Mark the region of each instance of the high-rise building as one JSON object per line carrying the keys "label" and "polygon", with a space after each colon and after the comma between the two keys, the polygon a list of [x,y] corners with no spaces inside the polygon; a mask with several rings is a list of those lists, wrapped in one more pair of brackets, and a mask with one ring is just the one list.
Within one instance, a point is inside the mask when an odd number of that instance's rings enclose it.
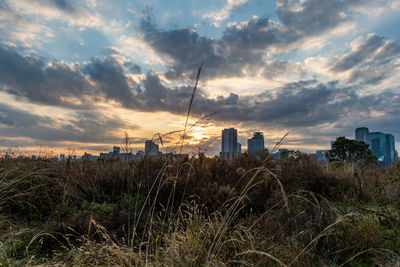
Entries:
{"label": "high-rise building", "polygon": [[391,165],[395,162],[396,158],[396,153],[394,137],[392,134],[386,134],[386,141],[388,148],[386,152],[387,152],[387,158],[390,159],[390,165]]}
{"label": "high-rise building", "polygon": [[116,146],[113,146],[113,153],[115,154],[119,154],[120,152],[120,147]]}
{"label": "high-rise building", "polygon": [[222,132],[221,153],[221,157],[226,158],[224,159],[230,160],[235,156],[238,154],[237,129],[231,128],[229,129],[224,129]]}
{"label": "high-rise building", "polygon": [[156,144],[151,140],[146,140],[145,143],[145,155],[148,156],[158,156],[159,152],[159,146]]}
{"label": "high-rise building", "polygon": [[395,153],[394,136],[391,134],[387,134],[380,132],[372,132],[368,135],[370,136],[371,148],[372,154],[376,156],[378,159],[379,164],[381,164],[385,166],[389,166],[393,164],[395,160]]}
{"label": "high-rise building", "polygon": [[391,166],[394,162],[396,157],[394,137],[392,134],[387,134],[380,132],[369,132],[369,129],[365,127],[355,128],[355,136],[357,141],[362,141],[369,145],[373,155],[378,158],[378,164],[385,166]]}
{"label": "high-rise building", "polygon": [[248,153],[251,154],[255,154],[264,151],[264,140],[262,132],[254,132],[254,134],[252,138],[247,140],[248,146]]}
{"label": "high-rise building", "polygon": [[366,127],[360,127],[355,129],[355,139],[358,141],[362,141],[367,144],[371,146],[370,136],[369,133],[369,129]]}
{"label": "high-rise building", "polygon": [[330,150],[316,150],[315,158],[316,162],[324,162],[322,163],[327,164],[327,155],[329,151]]}

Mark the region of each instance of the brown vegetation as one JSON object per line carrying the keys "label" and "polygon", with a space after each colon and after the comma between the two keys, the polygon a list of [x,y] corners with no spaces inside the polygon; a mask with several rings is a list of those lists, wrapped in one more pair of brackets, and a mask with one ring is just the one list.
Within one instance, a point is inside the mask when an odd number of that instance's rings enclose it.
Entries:
{"label": "brown vegetation", "polygon": [[245,155],[229,162],[218,159],[202,158],[176,162],[146,159],[128,164],[121,161],[95,162],[63,162],[20,160],[0,160],[0,265],[34,265],[38,264],[68,266],[286,266],[362,266],[366,265],[395,266],[400,264],[400,164],[388,169],[366,169],[341,164],[321,165],[312,161],[305,155],[298,153],[285,159],[274,161],[268,155],[258,158]]}

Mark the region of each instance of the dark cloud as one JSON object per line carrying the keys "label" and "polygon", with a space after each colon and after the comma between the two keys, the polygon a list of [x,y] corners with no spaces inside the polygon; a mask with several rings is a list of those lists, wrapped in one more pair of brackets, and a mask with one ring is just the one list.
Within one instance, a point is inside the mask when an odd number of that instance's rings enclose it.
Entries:
{"label": "dark cloud", "polygon": [[299,34],[306,35],[312,35],[335,27],[346,20],[341,14],[344,10],[344,6],[337,0],[326,0],[322,1],[318,0],[308,0],[304,1],[294,0],[277,0],[277,12],[280,20],[285,26],[295,28]]}
{"label": "dark cloud", "polygon": [[141,28],[144,33],[144,39],[157,51],[165,56],[172,58],[175,62],[171,69],[166,73],[166,77],[173,80],[185,78],[194,79],[198,67],[203,61],[206,67],[201,75],[207,78],[239,76],[243,76],[243,69],[251,67],[255,68],[260,67],[264,64],[263,59],[263,54],[267,47],[290,42],[298,38],[295,32],[289,29],[285,29],[265,18],[255,18],[251,20],[245,25],[236,25],[227,28],[221,40],[217,40],[206,37],[201,37],[192,29],[181,29],[166,31],[159,30],[151,22],[149,18],[141,21]]}
{"label": "dark cloud", "polygon": [[67,0],[52,0],[52,1],[56,7],[66,12],[72,13],[76,12],[76,8],[71,4],[71,1]]}
{"label": "dark cloud", "polygon": [[22,56],[10,48],[0,46],[0,85],[0,89],[19,98],[32,102],[73,108],[84,109],[90,108],[92,104],[100,99],[115,100],[125,106],[133,107],[135,103],[133,94],[135,83],[127,77],[126,71],[139,71],[140,67],[131,62],[129,66],[124,66],[111,56],[108,56],[103,59],[95,58],[81,69],[80,65],[70,65],[60,62],[52,62],[46,65],[43,59],[32,56]]}
{"label": "dark cloud", "polygon": [[[219,47],[216,41],[207,37],[200,37],[193,29],[182,29],[167,31],[163,31],[159,30],[151,23],[149,19],[141,20],[141,30],[145,33],[144,38],[152,47],[165,56],[173,59],[176,63],[172,69],[165,74],[170,79],[179,79],[184,72],[191,72],[198,68],[201,62],[205,62],[207,65],[214,66],[213,69],[223,69],[222,67],[228,66],[225,58],[218,54]],[[209,74],[212,75],[211,71]]]}
{"label": "dark cloud", "polygon": [[93,59],[92,62],[85,67],[85,73],[88,73],[92,81],[96,82],[96,87],[105,95],[107,99],[111,99],[116,100],[120,102],[125,106],[132,106],[133,96],[132,91],[133,81],[129,80],[126,76],[122,65],[116,60],[112,57],[107,57],[103,60]]}
{"label": "dark cloud", "polygon": [[[79,105],[89,107],[98,99],[112,100],[124,107],[130,109],[150,112],[165,111],[182,115],[186,114],[192,91],[192,86],[180,86],[170,87],[164,83],[156,73],[149,72],[140,84],[136,84],[128,78],[129,66],[125,66],[110,55],[102,59],[94,59],[83,68],[83,72],[78,68],[73,68],[62,63],[53,63],[46,67],[40,59],[29,57],[23,57],[12,51],[3,48],[0,52],[0,58],[9,65],[8,69],[0,63],[0,82],[6,85],[6,92],[40,103],[64,106],[66,97],[73,97],[81,102],[88,101],[86,105]],[[391,105],[396,98],[388,94],[364,96],[358,96],[354,87],[342,88],[338,82],[320,83],[314,80],[289,83],[284,86],[258,94],[249,96],[242,96],[232,93],[228,96],[209,97],[206,92],[199,88],[196,94],[191,114],[197,117],[219,111],[212,119],[221,121],[244,122],[258,122],[270,125],[289,127],[306,127],[339,121],[350,114],[363,113],[369,113],[374,110],[387,112],[387,108]],[[111,121],[106,117],[92,117],[91,113],[77,113],[75,119],[69,121],[62,129],[65,137],[89,140],[92,135],[102,140],[98,133],[103,133],[107,127],[121,128],[120,121]],[[48,133],[55,132],[49,128]],[[387,45],[393,51],[392,45]],[[286,65],[284,61],[279,64]]]}
{"label": "dark cloud", "polygon": [[349,77],[349,81],[352,82],[358,81],[363,84],[376,84],[383,80],[399,66],[395,61],[400,57],[400,42],[396,40],[387,40],[384,38],[375,34],[370,34],[364,38],[357,40],[357,44],[350,53],[341,57],[337,61],[332,63],[330,70],[337,73],[348,71],[350,72]]}
{"label": "dark cloud", "polygon": [[46,66],[42,59],[32,56],[21,56],[12,49],[0,46],[0,84],[4,84],[3,90],[11,94],[24,99],[28,99],[33,102],[42,103],[53,105],[57,105],[76,106],[77,104],[61,100],[66,97],[78,98],[84,102],[84,95],[93,95],[93,89],[89,82],[83,77],[78,69],[74,69],[70,66],[64,63],[58,62],[53,63],[49,66]]}
{"label": "dark cloud", "polygon": [[[37,115],[0,103],[0,128],[1,136],[6,138],[15,136],[32,138],[39,141],[54,142],[70,141],[75,142],[98,143],[107,143],[112,144],[118,143],[122,140],[123,130],[137,129],[140,127],[122,121],[119,117],[111,115],[105,115],[99,112],[93,111],[87,112],[76,112],[71,118],[67,118],[63,120],[57,121],[45,116]],[[120,137],[115,135],[120,131]]]}
{"label": "dark cloud", "polygon": [[[199,66],[202,62],[206,65],[201,77],[208,78],[240,76],[248,75],[249,71],[256,75],[266,64],[264,57],[265,52],[268,47],[279,46],[284,47],[300,38],[294,30],[275,23],[266,18],[253,18],[244,25],[235,25],[227,28],[224,33],[222,38],[218,40],[206,37],[201,37],[192,29],[181,29],[166,31],[159,30],[151,22],[149,18],[141,21],[141,27],[144,34],[144,39],[156,50],[165,56],[173,59],[174,63],[170,70],[166,72],[166,77],[171,80],[182,79],[194,79]],[[274,70],[269,73],[277,73],[279,70]],[[273,64],[266,67],[272,68]]]}
{"label": "dark cloud", "polygon": [[[174,63],[165,76],[169,79],[194,79],[196,71],[202,61],[207,67],[203,74],[204,78],[228,77],[234,76],[239,77],[244,75],[244,69],[247,75],[254,75],[259,72],[248,73],[248,69],[255,70],[266,67],[266,51],[282,51],[293,48],[293,44],[306,38],[334,28],[347,20],[349,16],[342,15],[348,10],[345,2],[334,0],[321,1],[317,0],[296,1],[286,0],[278,0],[277,5],[277,10],[279,21],[274,21],[267,18],[261,18],[255,17],[245,22],[228,26],[225,30],[221,39],[216,39],[199,36],[195,30],[189,29],[159,30],[152,22],[150,16],[144,16],[141,22],[141,29],[144,34],[144,40],[162,55],[173,59]],[[273,73],[278,71],[270,71]]]}
{"label": "dark cloud", "polygon": [[26,128],[38,125],[38,124],[46,122],[48,118],[36,115],[21,111],[21,110],[13,108],[8,105],[0,103],[0,125],[2,124],[6,126],[13,127],[19,127]]}
{"label": "dark cloud", "polygon": [[[202,90],[198,91],[193,104],[192,112],[196,117],[218,111],[211,119],[218,121],[245,122],[258,122],[265,125],[283,127],[307,127],[340,121],[346,118],[351,114],[366,114],[367,118],[372,118],[375,111],[390,113],[400,99],[400,95],[394,91],[361,96],[356,93],[356,88],[348,87],[341,87],[338,82],[320,83],[313,80],[290,83],[283,87],[252,96],[241,96],[231,93],[228,97],[221,96],[214,98],[209,98]],[[137,100],[144,108],[155,111],[160,110],[185,115],[190,97],[191,87],[182,87],[171,89],[161,84],[160,80],[153,76],[147,77],[143,94]],[[152,93],[145,95],[148,88]],[[160,93],[158,98],[156,92]]]}
{"label": "dark cloud", "polygon": [[283,25],[266,18],[252,18],[252,19],[243,24],[239,24],[227,27],[220,42],[224,49],[224,54],[228,56],[235,61],[243,61],[249,63],[257,62],[261,59],[260,57],[268,48],[275,47],[279,47],[283,48],[302,37],[294,28]]}
{"label": "dark cloud", "polygon": [[294,64],[289,61],[285,60],[271,60],[273,61],[268,61],[266,62],[262,72],[263,76],[264,76],[270,79],[281,75],[283,76],[287,76],[294,75],[302,77],[306,75],[306,71],[304,67],[300,64]]}
{"label": "dark cloud", "polygon": [[371,35],[363,42],[350,53],[343,57],[330,69],[334,71],[339,72],[348,70],[360,64],[367,60],[382,46],[384,42],[384,38],[374,34]]}
{"label": "dark cloud", "polygon": [[132,72],[134,74],[141,74],[142,72],[141,67],[139,65],[135,64],[131,64],[129,67],[130,72]]}

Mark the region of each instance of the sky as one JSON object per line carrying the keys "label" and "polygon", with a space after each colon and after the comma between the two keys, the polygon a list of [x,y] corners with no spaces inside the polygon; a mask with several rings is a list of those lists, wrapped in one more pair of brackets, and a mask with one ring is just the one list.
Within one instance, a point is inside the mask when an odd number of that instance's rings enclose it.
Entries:
{"label": "sky", "polygon": [[184,150],[188,153],[204,152],[210,156],[220,152],[221,129],[235,127],[238,131],[238,139],[244,149],[253,131],[263,131],[267,149],[271,148],[286,134],[282,147],[309,152],[330,147],[330,141],[339,136],[354,138],[354,128],[364,126],[370,130],[394,134],[397,148],[400,148],[400,0],[167,0],[103,0],[0,0],[0,152],[11,151],[24,154],[97,153],[112,150],[112,146],[121,144],[123,137],[127,132],[133,152],[144,149],[144,141],[162,136],[161,151],[177,151],[199,66],[203,63],[200,79],[193,103]]}

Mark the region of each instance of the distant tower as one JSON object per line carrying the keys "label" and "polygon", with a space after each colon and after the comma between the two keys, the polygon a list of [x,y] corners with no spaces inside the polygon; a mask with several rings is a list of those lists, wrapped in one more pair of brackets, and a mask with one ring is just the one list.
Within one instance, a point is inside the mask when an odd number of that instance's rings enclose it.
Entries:
{"label": "distant tower", "polygon": [[367,144],[371,146],[371,142],[369,133],[369,129],[366,127],[355,128],[355,139],[358,141],[362,141]]}
{"label": "distant tower", "polygon": [[145,155],[148,156],[157,156],[159,153],[159,146],[156,144],[151,140],[146,140],[145,143]]}
{"label": "distant tower", "polygon": [[119,154],[120,152],[120,147],[116,146],[114,146],[113,149],[113,153],[115,154]]}
{"label": "distant tower", "polygon": [[383,165],[386,166],[390,166],[394,163],[395,159],[395,147],[394,136],[391,134],[387,134],[380,132],[372,132],[368,135],[370,135],[371,143],[371,148],[372,154],[378,158],[378,162]]}
{"label": "distant tower", "polygon": [[221,154],[222,157],[228,160],[230,160],[235,156],[238,154],[237,132],[237,130],[233,128],[229,128],[231,129],[224,129],[222,132]]}
{"label": "distant tower", "polygon": [[248,153],[251,154],[255,154],[261,152],[265,150],[264,146],[264,142],[263,133],[261,132],[254,132],[254,134],[252,138],[250,139],[248,139]]}

